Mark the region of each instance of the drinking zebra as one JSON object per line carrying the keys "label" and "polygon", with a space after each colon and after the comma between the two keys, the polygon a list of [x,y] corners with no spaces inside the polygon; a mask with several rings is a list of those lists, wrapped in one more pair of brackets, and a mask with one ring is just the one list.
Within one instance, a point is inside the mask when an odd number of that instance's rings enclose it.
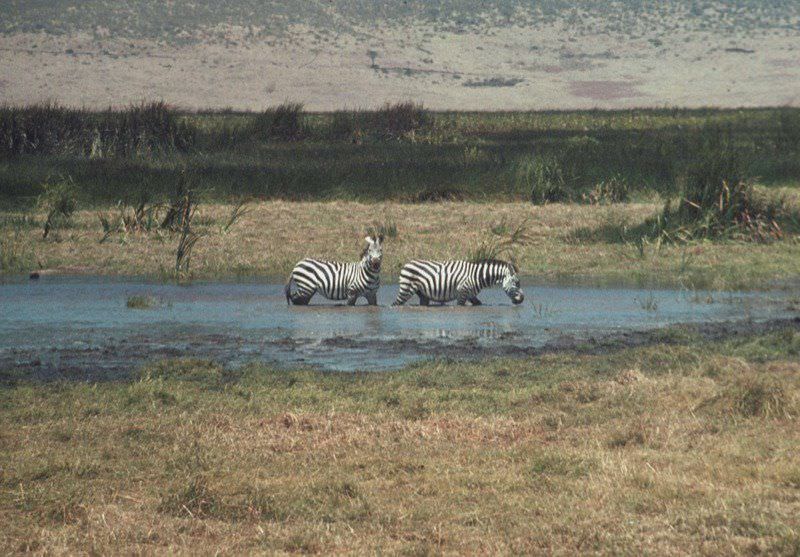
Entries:
{"label": "drinking zebra", "polygon": [[[381,264],[383,235],[364,238],[368,244],[362,253],[360,261],[344,263],[307,258],[298,262],[290,275],[284,290],[287,304],[307,305],[314,294],[318,292],[328,299],[337,300],[347,300],[347,305],[354,305],[359,297],[364,296],[370,305],[377,305],[377,291],[380,285],[380,270]],[[292,282],[296,288],[292,290]]]}
{"label": "drinking zebra", "polygon": [[498,260],[488,260],[474,263],[466,261],[449,261],[441,262],[421,260],[415,260],[405,264],[400,273],[399,290],[393,305],[403,305],[414,293],[419,297],[420,305],[428,306],[431,301],[444,303],[455,299],[459,305],[464,305],[468,300],[473,305],[480,305],[477,295],[483,288],[499,284],[514,304],[521,304],[524,299],[516,269],[512,264]]}

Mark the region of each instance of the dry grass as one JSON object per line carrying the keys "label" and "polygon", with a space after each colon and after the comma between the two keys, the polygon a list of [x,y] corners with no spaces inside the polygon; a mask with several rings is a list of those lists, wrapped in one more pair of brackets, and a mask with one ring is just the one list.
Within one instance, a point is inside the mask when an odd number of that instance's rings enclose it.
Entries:
{"label": "dry grass", "polygon": [[[352,260],[358,255],[365,232],[378,223],[390,223],[396,228],[396,237],[387,239],[383,269],[388,279],[396,275],[404,262],[414,257],[443,258],[464,258],[492,237],[492,229],[506,222],[527,222],[530,241],[514,250],[514,256],[524,274],[552,277],[581,277],[653,281],[699,287],[763,287],[770,281],[800,274],[800,245],[793,239],[765,246],[731,242],[702,242],[677,246],[636,246],[611,238],[584,242],[574,240],[576,232],[587,229],[611,229],[627,224],[634,226],[659,210],[656,203],[635,203],[612,206],[592,206],[553,204],[538,208],[526,203],[497,203],[487,204],[456,202],[425,204],[334,202],[301,203],[272,201],[248,204],[248,210],[224,234],[220,232],[230,219],[232,205],[200,205],[192,228],[205,236],[192,253],[192,275],[198,277],[257,275],[283,278],[299,258],[310,256]],[[24,263],[34,261],[44,267],[83,267],[99,273],[149,275],[169,275],[174,267],[177,235],[162,231],[113,235],[101,243],[104,234],[93,211],[77,211],[70,227],[43,241],[39,232],[31,227],[14,228],[12,214],[0,222],[0,237],[28,255],[2,271],[27,272]]]}
{"label": "dry grass", "polygon": [[280,372],[255,366],[234,374],[202,361],[154,365],[134,383],[41,385],[19,382],[0,389],[0,521],[0,551],[8,553],[31,550],[41,553],[375,553],[522,553],[733,554],[759,552],[795,554],[800,547],[800,470],[796,456],[800,440],[800,367],[791,351],[800,347],[800,332],[789,332],[717,345],[653,347],[607,356],[550,356],[524,361],[421,365],[399,372],[363,375]]}

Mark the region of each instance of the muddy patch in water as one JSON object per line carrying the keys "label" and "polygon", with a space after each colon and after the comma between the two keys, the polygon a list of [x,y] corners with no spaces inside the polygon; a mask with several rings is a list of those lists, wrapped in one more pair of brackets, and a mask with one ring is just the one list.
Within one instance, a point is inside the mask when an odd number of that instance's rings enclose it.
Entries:
{"label": "muddy patch in water", "polygon": [[[212,360],[234,367],[256,360],[282,367],[311,367],[341,371],[395,369],[416,361],[432,358],[474,359],[488,357],[524,357],[561,350],[584,352],[605,351],[663,341],[663,327],[686,323],[690,331],[703,338],[719,338],[763,328],[799,326],[788,292],[746,293],[689,292],[674,290],[540,286],[526,287],[526,303],[514,307],[499,289],[481,292],[482,307],[389,307],[397,289],[393,284],[381,288],[378,307],[358,306],[352,309],[317,297],[309,307],[287,307],[281,284],[247,283],[198,283],[186,286],[94,278],[44,277],[40,281],[0,283],[0,370],[22,370],[32,377],[43,379],[103,380],[128,377],[136,368],[150,361],[168,358],[198,358]],[[133,308],[129,302],[137,297],[157,302]]]}

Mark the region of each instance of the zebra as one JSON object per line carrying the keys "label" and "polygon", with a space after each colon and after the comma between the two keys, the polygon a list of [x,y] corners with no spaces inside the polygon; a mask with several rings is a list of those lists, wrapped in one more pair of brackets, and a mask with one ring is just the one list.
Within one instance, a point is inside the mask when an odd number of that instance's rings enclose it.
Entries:
{"label": "zebra", "polygon": [[[347,300],[347,305],[354,305],[359,297],[364,296],[370,305],[377,305],[377,291],[380,285],[379,273],[381,268],[383,235],[365,237],[368,246],[362,252],[360,261],[346,263],[308,258],[299,261],[294,268],[284,288],[287,304],[306,305],[317,291],[326,298],[334,300]],[[292,290],[292,282],[296,288]]]}
{"label": "zebra", "polygon": [[482,304],[477,296],[481,289],[500,284],[513,303],[520,304],[524,299],[524,294],[521,289],[516,267],[512,264],[504,261],[491,259],[478,262],[473,262],[454,260],[441,262],[422,260],[414,260],[405,264],[400,272],[399,289],[396,299],[392,305],[397,306],[404,304],[414,293],[419,297],[420,305],[427,306],[431,301],[443,303],[456,299],[459,306],[469,301],[473,306]]}

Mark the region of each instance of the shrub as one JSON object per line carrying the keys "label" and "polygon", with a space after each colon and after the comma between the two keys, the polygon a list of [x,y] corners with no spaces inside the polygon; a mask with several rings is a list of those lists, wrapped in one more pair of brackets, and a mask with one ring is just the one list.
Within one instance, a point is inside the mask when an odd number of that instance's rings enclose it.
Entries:
{"label": "shrub", "polygon": [[329,127],[328,134],[331,139],[340,140],[347,140],[356,143],[361,143],[369,124],[367,121],[368,114],[356,111],[337,111],[332,114]]}
{"label": "shrub", "polygon": [[530,192],[532,203],[539,205],[551,202],[563,201],[568,199],[567,185],[560,161],[553,157],[528,156],[519,160],[514,169],[516,186]]}
{"label": "shrub", "polygon": [[256,116],[252,121],[251,130],[254,136],[262,140],[270,140],[275,139],[283,141],[296,141],[302,139],[306,130],[303,106],[301,103],[284,103],[276,107],[271,107]]}
{"label": "shrub", "polygon": [[628,200],[630,188],[625,177],[621,175],[615,175],[610,178],[600,182],[589,192],[582,195],[583,200],[588,203],[594,205],[601,205],[624,202]]}
{"label": "shrub", "polygon": [[800,110],[792,108],[784,108],[779,111],[775,142],[778,149],[780,151],[796,154],[800,148]]}
{"label": "shrub", "polygon": [[176,149],[187,150],[194,144],[194,132],[189,126],[181,122],[177,113],[162,102],[135,104],[124,110],[109,110],[102,112],[91,112],[87,110],[66,108],[55,104],[41,104],[23,108],[9,107],[0,109],[0,154],[8,156],[26,154],[66,154],[95,157],[124,156]]}
{"label": "shrub", "polygon": [[748,175],[742,154],[733,149],[728,142],[714,143],[703,146],[694,162],[688,167],[677,208],[668,201],[661,215],[648,223],[655,235],[662,235],[671,240],[697,238],[730,237],[736,236],[757,241],[768,241],[782,237],[783,233],[779,221],[787,217],[783,201],[760,196],[755,191],[752,180]]}
{"label": "shrub", "polygon": [[15,271],[19,271],[30,268],[33,263],[33,257],[27,244],[17,231],[12,235],[8,235],[4,237],[0,237],[0,271],[4,272]]}
{"label": "shrub", "polygon": [[75,186],[71,178],[67,177],[54,182],[48,182],[43,185],[43,190],[38,199],[38,206],[47,213],[43,229],[43,237],[46,238],[52,229],[69,225],[71,221],[73,214],[77,208],[77,198]]}
{"label": "shrub", "polygon": [[399,139],[414,133],[429,124],[431,119],[428,113],[421,104],[410,102],[402,102],[394,104],[387,104],[373,114],[375,129],[379,135],[385,138]]}

